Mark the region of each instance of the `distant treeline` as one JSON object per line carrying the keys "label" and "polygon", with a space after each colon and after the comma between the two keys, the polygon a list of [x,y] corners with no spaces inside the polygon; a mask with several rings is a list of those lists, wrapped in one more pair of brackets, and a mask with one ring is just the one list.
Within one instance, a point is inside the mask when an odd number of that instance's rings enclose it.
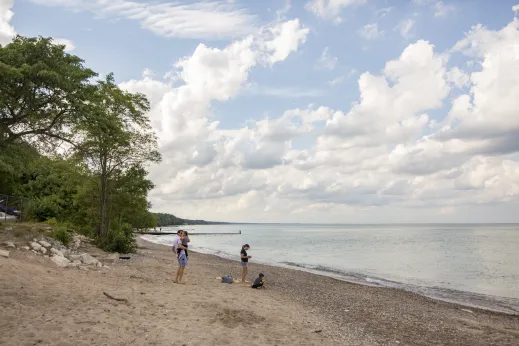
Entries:
{"label": "distant treeline", "polygon": [[161,227],[177,225],[208,225],[225,224],[229,223],[223,222],[216,222],[201,220],[192,220],[179,218],[174,215],[165,213],[152,213],[155,217],[156,221],[156,226]]}

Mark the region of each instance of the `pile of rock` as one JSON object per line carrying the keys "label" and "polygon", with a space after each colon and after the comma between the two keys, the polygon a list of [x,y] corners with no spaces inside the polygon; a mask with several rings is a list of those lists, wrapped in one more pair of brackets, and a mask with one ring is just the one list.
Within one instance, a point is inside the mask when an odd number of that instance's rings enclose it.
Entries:
{"label": "pile of rock", "polygon": [[50,258],[58,267],[71,267],[86,270],[90,267],[106,267],[98,260],[87,253],[77,253],[77,250],[81,244],[81,241],[85,241],[87,238],[80,235],[74,235],[72,243],[71,250],[59,242],[53,239],[43,239],[39,240],[35,239],[29,243],[33,253],[43,255]]}

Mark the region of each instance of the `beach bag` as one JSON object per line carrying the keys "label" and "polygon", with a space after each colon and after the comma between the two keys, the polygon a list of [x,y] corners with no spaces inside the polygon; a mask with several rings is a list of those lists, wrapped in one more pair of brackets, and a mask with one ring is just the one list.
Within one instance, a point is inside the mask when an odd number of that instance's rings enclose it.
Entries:
{"label": "beach bag", "polygon": [[233,277],[231,276],[222,276],[221,282],[224,283],[232,284],[233,282]]}

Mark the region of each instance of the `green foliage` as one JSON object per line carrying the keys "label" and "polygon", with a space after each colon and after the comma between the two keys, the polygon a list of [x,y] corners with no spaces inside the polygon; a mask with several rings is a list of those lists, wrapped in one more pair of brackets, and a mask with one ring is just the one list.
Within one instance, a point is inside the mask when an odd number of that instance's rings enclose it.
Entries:
{"label": "green foliage", "polygon": [[130,224],[126,223],[114,223],[110,229],[106,237],[101,237],[99,243],[100,247],[109,252],[128,253],[134,252],[137,246],[135,236],[132,228]]}
{"label": "green foliage", "polygon": [[97,237],[99,244],[109,251],[128,252],[134,251],[136,244],[133,235],[134,230],[148,229],[156,224],[156,218],[149,212],[150,206],[146,196],[154,186],[147,178],[146,164],[160,161],[156,138],[146,114],[149,110],[149,103],[144,95],[125,92],[118,87],[112,74],[103,81],[94,82],[95,72],[83,66],[83,60],[65,52],[63,45],[54,45],[51,38],[27,38],[18,36],[9,44],[0,48],[0,193],[23,196],[29,199],[24,214],[35,220],[46,221],[56,230],[54,236],[62,242],[67,242],[67,226],[85,235]]}
{"label": "green foliage", "polygon": [[54,219],[59,216],[60,212],[60,208],[57,200],[55,196],[46,196],[34,200],[29,216],[31,219],[42,222],[42,221],[46,221],[50,219]]}
{"label": "green foliage", "polygon": [[59,226],[52,234],[52,237],[65,245],[68,245],[72,240],[72,234],[67,231],[67,227],[63,226]]}
{"label": "green foliage", "polygon": [[49,225],[54,228],[58,225],[58,223],[56,219],[56,218],[52,217],[54,218],[50,218],[45,221],[45,223]]}
{"label": "green foliage", "polygon": [[176,225],[205,225],[228,224],[224,222],[216,222],[200,220],[192,220],[179,218],[174,215],[165,213],[152,213],[156,220],[156,226],[159,227],[169,226]]}
{"label": "green foliage", "polygon": [[81,59],[65,52],[65,45],[54,45],[51,38],[28,38],[17,36],[13,41],[0,49],[0,137],[2,142],[10,142],[20,139],[25,140],[31,138],[33,144],[43,148],[47,144],[55,143],[55,140],[70,140],[73,132],[66,129],[72,127],[82,118],[84,102],[89,100],[93,87],[88,81],[97,74],[91,70],[84,67]]}

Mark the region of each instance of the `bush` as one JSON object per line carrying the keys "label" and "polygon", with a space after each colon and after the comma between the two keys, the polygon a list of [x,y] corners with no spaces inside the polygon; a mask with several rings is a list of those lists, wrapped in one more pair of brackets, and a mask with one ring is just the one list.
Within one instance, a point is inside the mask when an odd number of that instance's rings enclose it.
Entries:
{"label": "bush", "polygon": [[44,223],[49,225],[50,226],[54,228],[58,225],[58,223],[56,219],[56,218],[53,217],[49,219],[44,222]]}
{"label": "bush", "polygon": [[98,243],[100,247],[109,252],[128,253],[135,252],[137,245],[133,230],[131,225],[126,223],[121,224],[114,224],[109,231],[107,236],[103,238],[99,239]]}
{"label": "bush", "polygon": [[72,241],[72,237],[71,233],[68,232],[66,227],[62,226],[60,226],[52,233],[52,237],[65,245],[67,245]]}
{"label": "bush", "polygon": [[60,214],[61,209],[57,203],[53,199],[44,197],[35,201],[31,207],[30,212],[30,218],[39,221],[46,221],[50,219],[54,218]]}

